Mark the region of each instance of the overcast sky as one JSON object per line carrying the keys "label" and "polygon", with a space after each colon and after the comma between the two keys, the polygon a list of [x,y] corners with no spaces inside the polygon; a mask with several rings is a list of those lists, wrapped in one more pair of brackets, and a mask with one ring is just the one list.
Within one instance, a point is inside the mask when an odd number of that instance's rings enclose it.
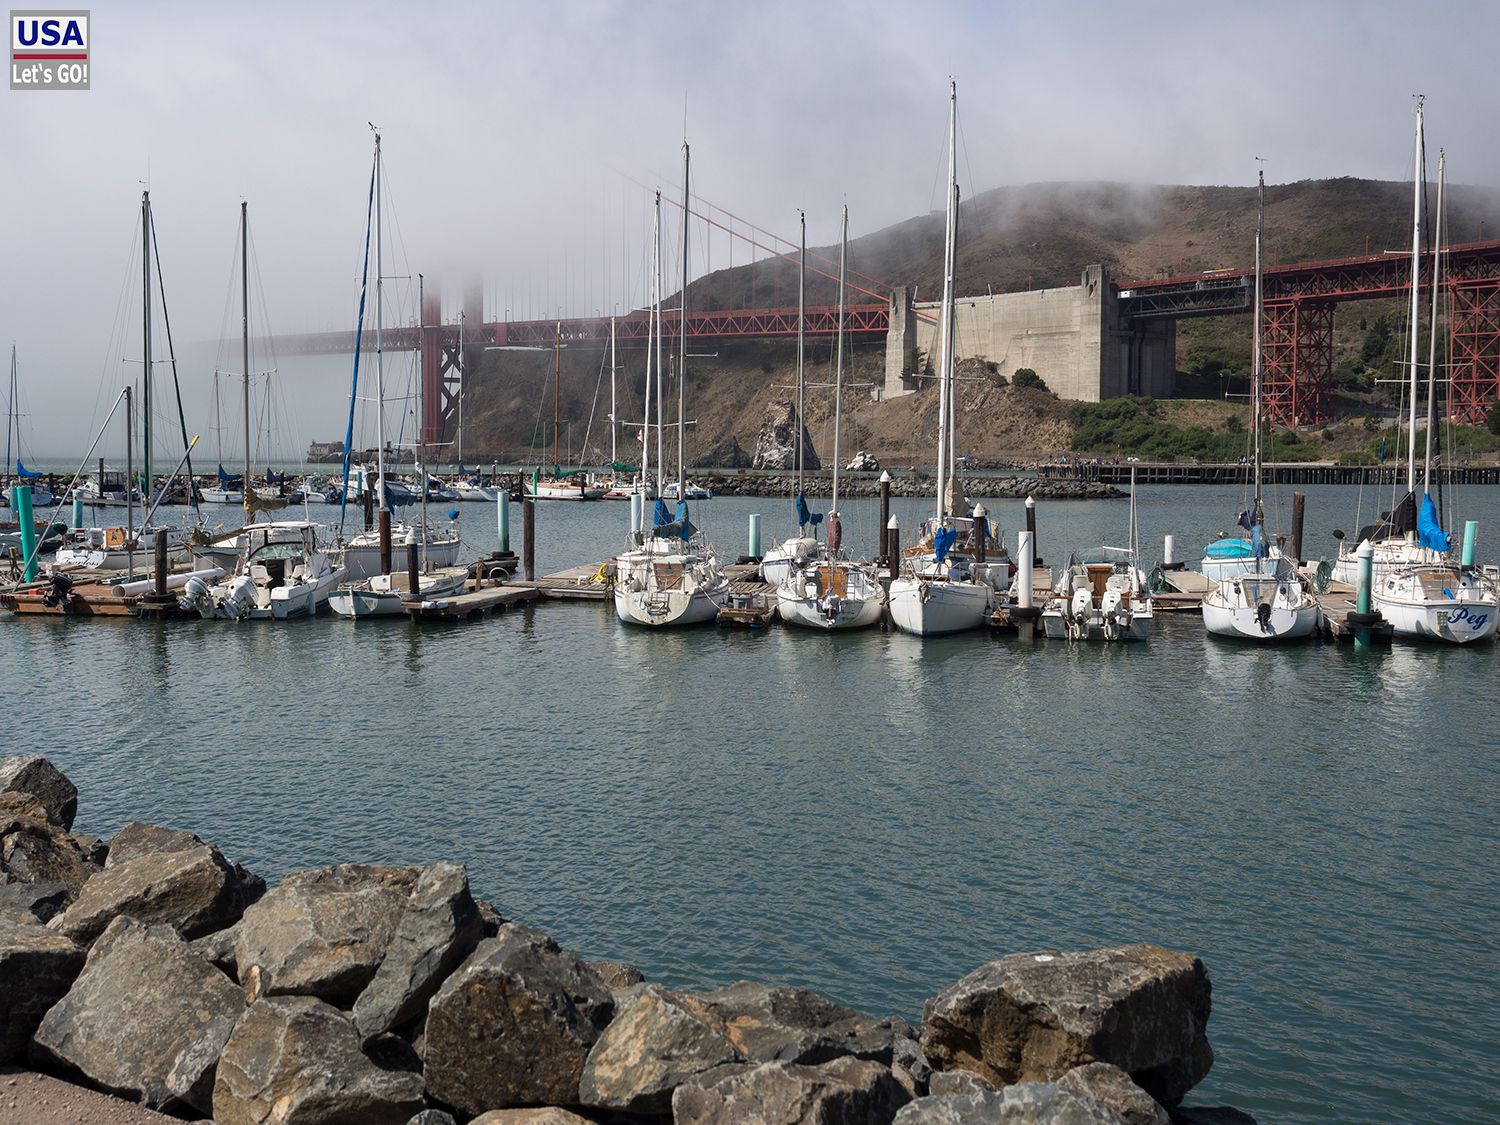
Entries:
{"label": "overcast sky", "polygon": [[[642,301],[640,251],[649,185],[677,191],[684,120],[693,148],[695,194],[782,234],[795,236],[797,207],[807,209],[812,243],[835,240],[839,204],[848,201],[855,236],[939,204],[948,76],[958,79],[965,192],[1044,179],[1248,184],[1262,155],[1272,182],[1339,175],[1402,179],[1409,175],[1412,92],[1426,93],[1431,143],[1446,145],[1455,181],[1500,184],[1490,85],[1500,6],[1446,4],[1414,33],[1409,4],[1349,3],[741,3],[108,3],[93,4],[90,92],[0,91],[5,247],[0,257],[0,340],[18,345],[28,452],[77,456],[140,355],[139,266],[132,263],[141,188],[149,181],[192,429],[207,429],[215,349],[188,346],[238,331],[237,293],[230,288],[239,201],[248,199],[265,322],[277,333],[352,327],[374,122],[382,127],[391,204],[387,273],[443,275],[450,316],[468,270],[484,276],[487,316],[592,312]],[[296,416],[293,442],[340,437],[348,362],[280,359],[281,395]],[[731,262],[723,238],[695,251],[695,271]],[[410,298],[393,291],[390,321],[411,316]]]}

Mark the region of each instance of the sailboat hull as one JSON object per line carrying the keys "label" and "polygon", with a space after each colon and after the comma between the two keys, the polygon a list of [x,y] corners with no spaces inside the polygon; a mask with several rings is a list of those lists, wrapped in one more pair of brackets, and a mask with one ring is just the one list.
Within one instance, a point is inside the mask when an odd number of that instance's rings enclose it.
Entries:
{"label": "sailboat hull", "polygon": [[934,636],[961,632],[977,628],[983,623],[989,607],[990,597],[989,587],[968,583],[900,577],[891,582],[888,605],[892,622],[900,630],[919,636]]}
{"label": "sailboat hull", "polygon": [[794,569],[798,568],[817,553],[819,545],[815,539],[808,537],[795,537],[787,540],[766,552],[760,564],[760,574],[763,581],[778,586],[787,581]]}
{"label": "sailboat hull", "polygon": [[[380,574],[380,548],[378,542],[363,542],[364,536],[360,537],[345,548],[343,559],[348,581],[356,581],[373,577]],[[423,549],[423,559],[433,567],[449,567],[455,564],[459,553],[460,539],[455,536],[430,537]],[[392,552],[397,553],[404,550],[404,545],[397,541]]]}
{"label": "sailboat hull", "polygon": [[614,597],[617,618],[623,623],[651,627],[666,627],[695,625],[714,621],[727,598],[728,588],[726,583],[723,595],[718,597],[706,591],[629,591],[617,588]]}
{"label": "sailboat hull", "polygon": [[1455,574],[1426,584],[1415,581],[1411,574],[1393,574],[1385,578],[1372,593],[1372,607],[1390,623],[1396,636],[1461,644],[1477,643],[1494,639],[1500,619],[1500,601],[1493,594]]}
{"label": "sailboat hull", "polygon": [[1320,614],[1316,603],[1298,608],[1273,607],[1262,623],[1262,615],[1253,607],[1216,605],[1206,598],[1202,608],[1205,627],[1209,633],[1220,636],[1264,642],[1288,641],[1310,637],[1315,631]]}

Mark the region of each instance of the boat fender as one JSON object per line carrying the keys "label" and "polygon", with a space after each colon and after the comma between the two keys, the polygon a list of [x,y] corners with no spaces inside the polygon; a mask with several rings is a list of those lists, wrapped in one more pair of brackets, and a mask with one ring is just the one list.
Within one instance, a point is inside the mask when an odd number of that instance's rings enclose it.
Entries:
{"label": "boat fender", "polygon": [[1378,612],[1361,613],[1357,612],[1350,612],[1345,619],[1348,627],[1357,629],[1375,627],[1385,624],[1383,616]]}

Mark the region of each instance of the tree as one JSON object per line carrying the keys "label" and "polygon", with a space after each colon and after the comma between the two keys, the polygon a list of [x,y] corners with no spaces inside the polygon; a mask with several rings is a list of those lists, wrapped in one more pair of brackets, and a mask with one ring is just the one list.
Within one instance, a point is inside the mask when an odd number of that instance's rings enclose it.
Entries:
{"label": "tree", "polygon": [[1048,390],[1046,384],[1032,368],[1019,368],[1014,371],[1012,378],[1012,384],[1017,387],[1024,387]]}

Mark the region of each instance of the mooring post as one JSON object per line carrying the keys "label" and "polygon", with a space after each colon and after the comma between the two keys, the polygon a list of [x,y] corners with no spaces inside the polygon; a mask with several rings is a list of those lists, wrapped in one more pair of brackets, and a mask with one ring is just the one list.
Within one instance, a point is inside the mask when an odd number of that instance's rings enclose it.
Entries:
{"label": "mooring post", "polygon": [[899,520],[893,515],[888,518],[886,526],[886,553],[888,573],[892,579],[896,578],[899,572],[900,546]]}
{"label": "mooring post", "polygon": [[158,599],[165,599],[167,594],[168,558],[168,552],[167,533],[165,529],[158,529],[155,533],[155,540],[154,593]]}
{"label": "mooring post", "polygon": [[496,496],[498,550],[500,554],[506,554],[510,552],[509,535],[509,492],[500,489]]}
{"label": "mooring post", "polygon": [[84,505],[83,498],[80,492],[75,488],[72,498],[72,525],[75,530],[83,526],[84,514]]}
{"label": "mooring post", "polygon": [[373,504],[373,493],[364,487],[364,479],[362,473],[360,484],[363,502],[364,530],[368,533],[374,525]]}
{"label": "mooring post", "polygon": [[389,575],[392,571],[392,538],[391,515],[389,509],[382,507],[378,514],[378,532],[380,563],[380,574]]}
{"label": "mooring post", "polygon": [[975,563],[982,567],[986,562],[986,541],[988,537],[987,520],[987,511],[982,503],[975,506],[973,514],[973,523]]}
{"label": "mooring post", "polygon": [[[883,469],[879,481],[879,528],[883,529],[887,527],[890,516],[890,494],[892,479],[889,471]],[[881,561],[877,559],[877,564]]]}
{"label": "mooring post", "polygon": [[23,561],[29,560],[23,574],[23,581],[32,581],[37,573],[35,530],[32,507],[32,490],[30,485],[17,485],[12,488],[12,508],[18,522],[21,554]]}
{"label": "mooring post", "polygon": [[644,495],[640,492],[632,491],[629,496],[629,505],[630,509],[628,534],[627,539],[629,540],[640,526],[644,510]]}
{"label": "mooring post", "polygon": [[1170,567],[1174,564],[1175,540],[1173,534],[1168,534],[1164,536],[1163,559],[1163,567]]}
{"label": "mooring post", "polygon": [[759,513],[751,513],[748,518],[748,547],[747,554],[751,559],[758,560],[762,557],[761,548],[761,517]]}
{"label": "mooring post", "polygon": [[535,512],[536,502],[534,498],[528,496],[523,498],[523,573],[526,581],[535,581]]}
{"label": "mooring post", "polygon": [[406,536],[406,556],[408,587],[408,600],[420,601],[420,562],[417,535],[415,529],[409,529]]}
{"label": "mooring post", "polygon": [[1016,593],[1014,615],[1016,619],[1021,639],[1028,642],[1034,639],[1034,627],[1038,613],[1033,604],[1034,556],[1034,537],[1031,531],[1023,531],[1018,535]]}
{"label": "mooring post", "polygon": [[1302,560],[1303,539],[1306,497],[1304,493],[1295,490],[1292,494],[1292,534],[1291,545],[1293,558],[1300,564]]}
{"label": "mooring post", "polygon": [[1026,517],[1026,531],[1030,533],[1033,549],[1033,564],[1039,566],[1043,564],[1042,558],[1034,552],[1037,548],[1036,537],[1036,507],[1034,497],[1028,495],[1025,501]]}
{"label": "mooring post", "polygon": [[[1371,611],[1371,597],[1373,566],[1373,548],[1368,540],[1364,540],[1355,551],[1358,562],[1358,580],[1356,602],[1357,613],[1368,615]],[[1368,627],[1359,627],[1355,634],[1355,644],[1357,649],[1367,649],[1370,645],[1370,636]]]}
{"label": "mooring post", "polygon": [[1468,520],[1465,524],[1461,558],[1462,566],[1467,567],[1473,567],[1476,551],[1478,524],[1478,520]]}

